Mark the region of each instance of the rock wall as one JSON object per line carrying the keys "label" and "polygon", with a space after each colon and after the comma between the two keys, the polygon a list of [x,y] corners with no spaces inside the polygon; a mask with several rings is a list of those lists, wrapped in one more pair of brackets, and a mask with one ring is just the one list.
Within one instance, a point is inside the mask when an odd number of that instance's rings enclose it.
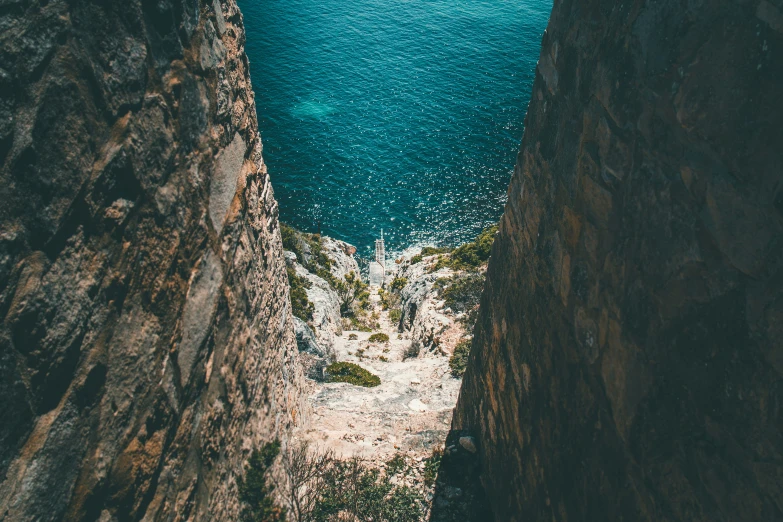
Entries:
{"label": "rock wall", "polygon": [[544,38],[522,143],[498,237],[494,245],[468,372],[463,384],[454,422],[477,436],[484,485],[497,520],[759,521],[783,519],[783,127],[783,1],[647,1],[557,0]]}
{"label": "rock wall", "polygon": [[238,520],[236,478],[252,448],[301,422],[306,408],[299,392],[302,376],[298,365],[275,201],[263,161],[244,44],[243,22],[234,0],[50,1],[19,0],[0,5],[0,379],[0,520]]}

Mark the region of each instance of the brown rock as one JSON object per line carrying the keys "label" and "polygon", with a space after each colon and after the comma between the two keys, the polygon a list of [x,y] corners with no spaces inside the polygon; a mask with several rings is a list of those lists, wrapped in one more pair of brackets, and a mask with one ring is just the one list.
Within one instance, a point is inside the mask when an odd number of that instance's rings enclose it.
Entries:
{"label": "brown rock", "polygon": [[732,521],[783,520],[783,387],[783,305],[783,182],[783,60],[782,4],[778,1],[744,2],[587,2],[557,1],[544,39],[523,140],[498,238],[493,248],[471,356],[453,426],[476,435],[483,484],[497,521],[543,520]]}
{"label": "brown rock", "polygon": [[300,393],[303,378],[298,364],[275,201],[263,160],[246,58],[242,20],[234,0],[86,2],[37,2],[24,0],[3,6],[0,40],[0,404],[0,518],[7,520],[238,520],[237,481],[250,449],[277,436],[284,440],[295,422],[307,422],[307,407]]}

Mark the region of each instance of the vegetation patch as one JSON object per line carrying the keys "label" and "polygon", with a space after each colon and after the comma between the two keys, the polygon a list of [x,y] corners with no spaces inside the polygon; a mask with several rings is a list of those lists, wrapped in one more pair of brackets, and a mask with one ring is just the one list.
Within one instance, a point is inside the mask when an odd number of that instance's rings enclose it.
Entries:
{"label": "vegetation patch", "polygon": [[389,341],[389,337],[386,333],[378,332],[380,333],[375,333],[371,335],[368,339],[370,343],[388,343]]}
{"label": "vegetation patch", "polygon": [[435,483],[443,455],[443,450],[436,448],[433,452],[431,456],[424,460],[424,481],[426,486],[430,487]]}
{"label": "vegetation patch", "polygon": [[446,306],[457,312],[462,312],[466,314],[461,320],[467,331],[472,333],[478,314],[478,308],[485,281],[485,275],[480,272],[462,272],[451,277],[438,279],[435,283],[435,287],[439,290],[439,295],[445,302]]}
{"label": "vegetation patch", "polygon": [[408,282],[407,278],[401,277],[395,277],[390,286],[390,287],[393,292],[402,290],[407,284]]}
{"label": "vegetation patch", "polygon": [[450,253],[454,249],[449,247],[436,247],[428,246],[423,248],[420,255],[424,257],[439,254]]}
{"label": "vegetation patch", "polygon": [[349,334],[348,339],[351,340],[357,340],[358,338],[357,334],[353,333],[351,334]]}
{"label": "vegetation patch", "polygon": [[489,259],[493,242],[498,229],[497,225],[492,225],[481,232],[474,241],[464,244],[456,248],[448,255],[441,255],[436,263],[431,267],[431,271],[436,271],[442,268],[447,267],[456,270],[468,270],[477,268],[486,263]]}
{"label": "vegetation patch", "polygon": [[292,311],[295,316],[304,321],[308,321],[312,319],[312,315],[314,311],[314,304],[308,300],[306,290],[312,287],[312,283],[305,277],[297,275],[293,268],[287,266],[287,273],[290,289],[290,295],[292,307]]}
{"label": "vegetation patch", "polygon": [[411,264],[416,264],[422,261],[423,257],[421,254],[416,254],[418,255],[414,255],[411,259]]}
{"label": "vegetation patch", "polygon": [[280,442],[276,440],[253,451],[246,467],[244,476],[238,480],[239,499],[242,505],[241,518],[242,522],[286,522],[286,509],[275,504],[273,492],[276,487],[267,480],[267,472],[280,452]]}
{"label": "vegetation patch", "polygon": [[475,268],[488,261],[494,239],[498,229],[497,225],[493,225],[483,230],[473,242],[464,244],[454,250],[451,255],[451,266],[456,269],[469,268]]}
{"label": "vegetation patch", "polygon": [[397,308],[396,308],[389,311],[389,318],[392,323],[397,323],[401,320],[402,314],[402,313],[401,309]]}
{"label": "vegetation patch", "polygon": [[401,453],[397,453],[390,460],[386,462],[386,472],[388,476],[393,476],[398,474],[404,471],[409,467],[405,458]]}
{"label": "vegetation patch", "polygon": [[462,340],[456,345],[453,353],[449,361],[449,366],[454,377],[462,377],[465,373],[466,370],[471,347],[471,340]]}
{"label": "vegetation patch", "polygon": [[374,387],[380,385],[380,378],[367,370],[353,363],[345,362],[336,362],[326,367],[325,371],[328,375],[328,382],[344,382],[365,387]]}
{"label": "vegetation patch", "polygon": [[282,499],[289,507],[293,520],[303,522],[371,521],[376,522],[418,522],[424,519],[424,499],[413,488],[393,484],[391,480],[392,474],[368,467],[361,459],[338,460],[332,451],[309,451],[306,442],[295,446],[283,457],[283,471],[286,477]]}

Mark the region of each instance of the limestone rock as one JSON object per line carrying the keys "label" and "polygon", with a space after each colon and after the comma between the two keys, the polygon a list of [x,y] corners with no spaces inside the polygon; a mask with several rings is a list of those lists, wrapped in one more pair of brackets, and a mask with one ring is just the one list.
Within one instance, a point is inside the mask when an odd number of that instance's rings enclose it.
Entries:
{"label": "limestone rock", "polygon": [[781,431],[783,395],[783,278],[783,185],[780,178],[783,161],[783,37],[780,2],[604,2],[556,2],[543,42],[522,142],[498,236],[493,247],[472,350],[453,425],[477,435],[482,477],[496,520],[756,521],[781,518],[783,443]]}
{"label": "limestone rock", "polygon": [[332,262],[330,269],[332,275],[339,278],[343,278],[349,273],[353,272],[358,276],[360,272],[357,261],[353,256],[357,248],[343,241],[334,239],[323,235],[321,243],[323,250]]}
{"label": "limestone rock", "polygon": [[237,481],[251,449],[278,436],[285,444],[290,430],[307,419],[277,218],[277,207],[263,160],[244,45],[242,19],[234,0],[83,2],[21,0],[4,4],[0,31],[0,398],[0,518],[7,520],[239,520]]}
{"label": "limestone rock", "polygon": [[314,305],[314,309],[311,323],[318,343],[328,352],[332,351],[335,335],[342,334],[340,303],[338,295],[326,280],[310,272],[298,263],[294,265],[297,275],[304,277],[312,284],[306,291],[308,299]]}
{"label": "limestone rock", "polygon": [[319,357],[323,357],[327,355],[325,351],[317,342],[314,332],[304,321],[294,316],[294,323],[297,345],[300,353],[307,353]]}
{"label": "limestone rock", "polygon": [[390,281],[396,277],[407,278],[407,285],[400,291],[402,316],[400,322],[400,330],[408,332],[412,343],[417,343],[425,349],[424,354],[438,350],[448,337],[452,346],[464,332],[455,315],[444,309],[443,303],[439,298],[435,283],[438,279],[451,276],[455,273],[449,268],[442,268],[435,272],[430,273],[427,267],[435,258],[427,258],[422,262],[410,264],[410,259],[418,250],[411,250],[404,255],[400,264],[395,266],[388,279]]}
{"label": "limestone rock", "polygon": [[461,447],[470,453],[476,453],[477,451],[475,440],[472,436],[463,436],[459,438],[459,443]]}

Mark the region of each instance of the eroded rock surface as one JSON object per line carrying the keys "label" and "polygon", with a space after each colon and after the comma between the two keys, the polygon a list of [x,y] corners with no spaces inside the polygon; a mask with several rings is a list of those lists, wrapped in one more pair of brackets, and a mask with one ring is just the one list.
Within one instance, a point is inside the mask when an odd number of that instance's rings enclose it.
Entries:
{"label": "eroded rock surface", "polygon": [[483,483],[497,520],[757,521],[783,519],[783,363],[783,203],[783,100],[783,38],[781,1],[614,2],[557,0],[545,36],[518,160],[491,260],[467,374],[463,383],[453,426],[475,435]]}
{"label": "eroded rock surface", "polygon": [[250,451],[264,440],[285,435],[307,410],[300,393],[301,381],[274,197],[262,158],[240,14],[233,0],[138,2],[54,2],[5,2],[0,15],[0,395],[0,518],[7,520],[238,520],[237,478]]}

